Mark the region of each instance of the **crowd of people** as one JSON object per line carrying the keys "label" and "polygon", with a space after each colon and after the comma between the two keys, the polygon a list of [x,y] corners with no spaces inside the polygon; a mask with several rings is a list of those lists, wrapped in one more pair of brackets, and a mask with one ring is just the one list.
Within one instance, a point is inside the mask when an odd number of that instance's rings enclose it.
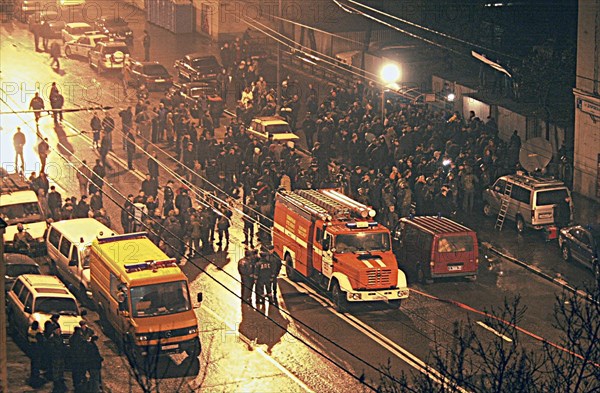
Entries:
{"label": "crowd of people", "polygon": [[67,345],[64,341],[59,320],[61,315],[55,314],[45,322],[43,329],[37,321],[32,322],[27,333],[31,363],[31,367],[29,384],[35,388],[39,388],[47,381],[53,381],[53,392],[67,392],[67,387],[65,381],[65,366],[68,365],[72,374],[73,385],[75,393],[84,392],[100,392],[101,380],[102,357],[97,346],[98,337],[85,321],[80,321],[79,325],[75,327]]}

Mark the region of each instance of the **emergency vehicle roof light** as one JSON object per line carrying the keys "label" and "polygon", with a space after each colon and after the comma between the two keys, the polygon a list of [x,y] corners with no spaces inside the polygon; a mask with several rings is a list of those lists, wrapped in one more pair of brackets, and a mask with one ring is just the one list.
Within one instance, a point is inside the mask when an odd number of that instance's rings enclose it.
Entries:
{"label": "emergency vehicle roof light", "polygon": [[352,229],[356,229],[365,228],[374,227],[378,225],[378,222],[349,222],[351,223],[346,223],[346,227]]}
{"label": "emergency vehicle roof light", "polygon": [[103,237],[103,233],[101,231],[98,237],[97,237],[99,245],[100,244],[108,243],[110,242],[124,240],[137,239],[145,237],[147,237],[147,233],[145,232],[141,232],[131,233],[120,235],[114,235]]}
{"label": "emergency vehicle roof light", "polygon": [[152,260],[139,263],[125,264],[124,265],[125,270],[129,273],[147,270],[151,270],[155,272],[160,268],[174,267],[177,266],[176,260],[173,257],[172,259],[153,261]]}

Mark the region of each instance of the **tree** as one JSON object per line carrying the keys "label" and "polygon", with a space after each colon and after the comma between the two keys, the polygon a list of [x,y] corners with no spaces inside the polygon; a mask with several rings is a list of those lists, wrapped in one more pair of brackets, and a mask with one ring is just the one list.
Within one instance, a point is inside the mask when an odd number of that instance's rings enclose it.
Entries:
{"label": "tree", "polygon": [[447,381],[447,385],[441,385],[427,375],[417,373],[410,378],[404,375],[396,380],[391,380],[388,366],[382,367],[380,391],[385,393],[406,392],[454,392],[458,386],[473,392],[521,392],[525,393],[550,392],[585,392],[600,391],[600,303],[593,299],[600,299],[600,289],[596,288],[592,299],[585,299],[576,294],[566,292],[557,296],[554,311],[555,327],[563,334],[559,343],[543,342],[536,349],[524,344],[524,331],[517,326],[526,311],[520,304],[520,298],[506,300],[502,307],[489,313],[484,323],[496,331],[499,335],[478,334],[482,330],[476,327],[477,322],[455,323],[453,333],[454,341],[448,345],[437,342],[431,356],[431,366]]}

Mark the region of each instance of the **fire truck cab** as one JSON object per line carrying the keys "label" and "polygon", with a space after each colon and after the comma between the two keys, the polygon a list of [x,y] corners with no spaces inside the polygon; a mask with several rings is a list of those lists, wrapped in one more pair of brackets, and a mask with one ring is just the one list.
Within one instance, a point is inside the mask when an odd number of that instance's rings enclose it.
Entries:
{"label": "fire truck cab", "polygon": [[276,196],[273,233],[273,243],[275,251],[284,262],[288,276],[292,281],[304,277],[330,292],[337,309],[342,310],[351,302],[384,301],[395,307],[399,307],[402,300],[409,296],[405,274],[399,269],[391,247],[391,238],[389,229],[373,220],[376,211],[335,190],[324,189],[322,190],[296,190],[292,192],[279,191]]}

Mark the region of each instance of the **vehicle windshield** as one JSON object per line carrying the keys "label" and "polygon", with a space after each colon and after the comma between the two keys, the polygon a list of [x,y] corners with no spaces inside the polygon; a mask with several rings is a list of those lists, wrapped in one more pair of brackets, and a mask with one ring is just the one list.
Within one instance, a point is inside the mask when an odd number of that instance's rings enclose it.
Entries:
{"label": "vehicle windshield", "polygon": [[469,236],[456,235],[458,236],[451,236],[441,237],[438,241],[438,252],[441,253],[469,252],[473,251],[473,238]]}
{"label": "vehicle windshield", "polygon": [[8,264],[6,267],[6,275],[9,277],[17,277],[24,274],[41,274],[38,266],[31,264]]}
{"label": "vehicle windshield", "polygon": [[276,124],[274,125],[265,126],[267,131],[270,135],[279,134],[285,134],[292,133],[292,132],[289,125],[285,124]]}
{"label": "vehicle windshield", "polygon": [[566,189],[562,189],[543,191],[537,191],[537,206],[553,205],[557,204],[562,201],[569,196]]}
{"label": "vehicle windshield", "polygon": [[148,65],[144,66],[144,73],[148,75],[159,76],[166,76],[168,73],[164,66],[163,66],[159,64],[151,64],[153,65]]}
{"label": "vehicle windshield", "polygon": [[9,205],[0,207],[0,216],[6,221],[8,225],[15,225],[19,223],[27,224],[28,223],[43,221],[43,219],[38,202],[30,202],[21,204]]}
{"label": "vehicle windshield", "polygon": [[68,298],[44,297],[38,297],[35,302],[35,306],[34,312],[41,313],[49,314],[53,314],[57,313],[63,315],[78,315],[78,310],[76,302],[72,299]]}
{"label": "vehicle windshield", "polygon": [[132,317],[147,317],[173,314],[191,310],[191,304],[187,287],[185,281],[177,281],[175,282],[163,283],[151,285],[132,287],[130,291],[131,293]]}
{"label": "vehicle windshield", "polygon": [[367,252],[370,251],[390,251],[390,240],[389,233],[385,232],[372,233],[362,232],[349,234],[337,235],[334,242],[335,252],[340,253]]}
{"label": "vehicle windshield", "polygon": [[106,46],[104,52],[105,56],[106,55],[114,54],[116,52],[121,52],[125,54],[129,54],[129,48],[125,45],[121,46]]}
{"label": "vehicle windshield", "polygon": [[192,60],[192,66],[195,68],[213,68],[217,66],[218,65],[216,62],[214,58],[197,58]]}
{"label": "vehicle windshield", "polygon": [[70,28],[70,34],[77,35],[82,35],[88,32],[92,29],[90,26],[81,26],[79,27],[74,27]]}

